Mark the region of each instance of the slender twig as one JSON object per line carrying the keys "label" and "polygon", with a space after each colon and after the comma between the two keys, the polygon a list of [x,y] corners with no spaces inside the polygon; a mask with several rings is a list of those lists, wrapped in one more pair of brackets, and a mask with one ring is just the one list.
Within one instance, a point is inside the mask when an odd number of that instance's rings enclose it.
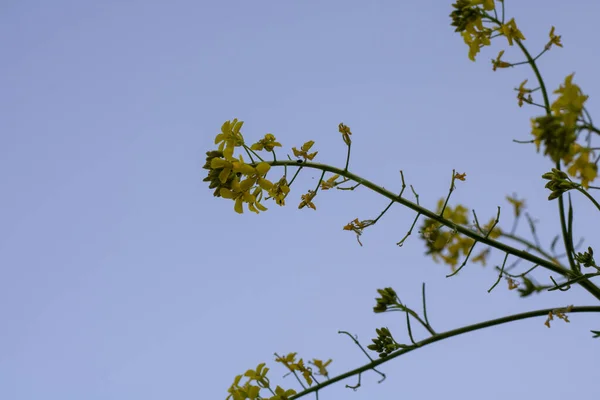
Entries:
{"label": "slender twig", "polygon": [[462,264],[454,271],[446,276],[446,278],[448,278],[456,275],[466,264],[474,248],[478,242],[476,241],[474,241],[470,248],[466,257]]}
{"label": "slender twig", "polygon": [[431,329],[432,334],[434,335],[436,334],[428,320],[426,303],[426,299],[425,282],[423,282],[422,285],[422,297],[423,311],[423,315],[426,323]]}
{"label": "slender twig", "polygon": [[[372,362],[374,361],[372,357],[370,356],[357,339],[357,338],[350,334],[349,332],[345,331],[338,331],[338,334],[344,334],[351,338],[353,341],[361,350],[370,361]],[[386,379],[386,375],[383,373],[374,368],[372,370],[379,374],[382,378],[380,382],[379,383],[384,382],[382,381]]]}
{"label": "slender twig", "polygon": [[491,292],[499,283],[504,273],[504,270],[506,262],[508,257],[508,253],[506,253],[504,258],[502,266],[498,277],[494,284],[488,289],[488,293],[492,293]]}
{"label": "slender twig", "polygon": [[351,142],[347,144],[347,156],[344,171],[347,171],[348,169],[351,152]]}
{"label": "slender twig", "polygon": [[[296,171],[290,182],[288,183],[288,187],[291,186],[294,181],[303,167],[301,165]],[[279,162],[273,162],[273,166],[274,165]]]}
{"label": "slender twig", "polygon": [[444,203],[444,204],[439,214],[443,219],[445,209],[448,203],[450,197],[455,188],[454,181],[455,183],[455,170],[453,169],[452,173],[452,177],[449,191]]}
{"label": "slender twig", "polygon": [[407,309],[406,314],[407,328],[409,336],[410,339],[413,345],[416,345],[416,341],[415,343],[412,333],[412,331],[410,322],[410,318],[408,310]]}
{"label": "slender twig", "polygon": [[412,231],[418,220],[421,214],[419,213],[418,212],[409,230],[406,234],[400,241],[396,243],[399,247],[402,247],[405,241],[412,233]]}

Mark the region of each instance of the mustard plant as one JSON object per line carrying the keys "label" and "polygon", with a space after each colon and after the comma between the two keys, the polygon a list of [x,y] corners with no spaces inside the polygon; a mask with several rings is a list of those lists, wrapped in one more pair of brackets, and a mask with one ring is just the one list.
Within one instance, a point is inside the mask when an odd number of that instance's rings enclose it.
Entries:
{"label": "mustard plant", "polygon": [[[343,123],[338,124],[338,131],[348,153],[343,168],[314,162],[318,154],[313,139],[292,148],[286,159],[278,158],[276,149],[284,147],[271,132],[252,143],[242,133],[243,122],[236,119],[224,122],[215,140],[217,148],[206,152],[206,180],[216,196],[233,201],[234,212],[266,212],[269,201],[280,207],[293,202],[300,208],[317,210],[319,196],[325,191],[368,189],[388,199],[390,203],[373,219],[361,219],[351,215],[342,230],[353,232],[361,246],[360,236],[379,221],[393,204],[399,204],[415,212],[415,217],[405,236],[395,244],[402,246],[418,224],[418,235],[426,247],[426,254],[435,261],[450,266],[448,277],[456,275],[469,261],[486,265],[491,248],[504,253],[503,264],[496,266],[497,279],[487,291],[493,291],[502,280],[522,298],[547,291],[565,291],[577,284],[600,302],[600,287],[592,280],[600,275],[600,267],[595,260],[592,244],[582,253],[574,242],[572,195],[583,195],[600,210],[600,205],[590,191],[599,188],[591,185],[597,177],[599,157],[591,142],[600,131],[592,122],[586,106],[587,96],[575,82],[573,74],[566,76],[563,83],[550,94],[536,62],[547,52],[563,45],[553,26],[548,29],[548,42],[534,57],[525,45],[526,38],[515,19],[505,16],[505,2],[501,0],[459,0],[452,4],[451,24],[468,47],[468,59],[475,61],[482,48],[496,43],[518,47],[524,59],[515,61],[503,59],[506,50],[501,49],[491,62],[493,71],[522,66],[530,68],[535,76],[535,84],[523,79],[515,88],[517,104],[537,107],[541,114],[531,119],[531,140],[518,142],[532,145],[551,160],[553,167],[541,176],[539,184],[549,190],[548,201],[556,201],[561,230],[552,243],[550,252],[539,243],[533,219],[524,211],[526,202],[515,195],[506,196],[514,218],[511,230],[500,227],[501,209],[482,224],[475,211],[462,204],[450,205],[450,198],[457,184],[467,181],[468,173],[452,171],[448,194],[439,200],[436,209],[430,210],[420,205],[419,196],[410,184],[413,202],[403,194],[407,186],[401,170],[402,187],[400,193],[394,193],[360,176],[349,171],[353,131]],[[318,393],[321,389],[351,377],[358,377],[358,383],[346,387],[357,389],[363,372],[373,371],[386,379],[377,367],[399,356],[441,340],[486,328],[529,318],[544,317],[547,328],[558,319],[568,323],[572,313],[600,312],[600,305],[563,305],[511,315],[442,332],[435,331],[428,319],[425,288],[423,283],[421,311],[414,310],[402,302],[393,287],[378,289],[373,312],[404,312],[410,343],[398,343],[388,327],[377,327],[371,343],[365,346],[346,330],[338,333],[348,336],[369,360],[363,365],[335,376],[330,375],[328,367],[333,360],[315,359],[306,362],[295,353],[275,356],[275,361],[283,366],[298,382],[297,389],[272,385],[265,362],[236,376],[228,390],[227,399],[291,400]],[[296,177],[306,168],[321,171],[320,178],[315,186],[302,191],[295,201],[290,198]],[[524,215],[530,225],[532,238],[528,239],[515,234],[516,224]],[[536,269],[545,269],[555,274],[549,282],[537,283],[530,273]],[[430,334],[427,338],[415,342],[410,323],[420,324]],[[531,267],[520,273],[512,273],[516,263],[528,262]],[[559,241],[564,248],[564,263],[553,253]],[[600,330],[591,330],[592,338],[600,338]],[[524,250],[508,243],[516,243],[528,249]]]}

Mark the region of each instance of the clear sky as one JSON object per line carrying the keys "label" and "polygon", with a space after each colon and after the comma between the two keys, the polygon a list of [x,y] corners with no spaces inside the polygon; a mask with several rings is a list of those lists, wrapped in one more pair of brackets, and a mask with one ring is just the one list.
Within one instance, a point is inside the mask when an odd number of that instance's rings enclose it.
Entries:
{"label": "clear sky", "polygon": [[[428,282],[429,320],[438,331],[537,308],[596,304],[591,296],[578,288],[521,299],[503,283],[489,295],[487,290],[497,277],[491,266],[468,265],[457,277],[446,279],[449,268],[423,256],[425,244],[414,234],[402,249],[394,245],[409,228],[415,213],[396,205],[362,237],[364,248],[342,227],[351,220],[377,217],[387,201],[365,190],[323,192],[316,198],[317,211],[296,208],[301,195],[316,184],[317,172],[306,171],[296,183],[284,209],[271,203],[266,213],[236,215],[231,202],[213,197],[205,182],[204,156],[224,120],[240,118],[248,143],[271,131],[284,145],[280,158],[309,139],[316,141],[317,161],[342,166],[346,151],[336,126],[343,121],[353,130],[353,153],[350,170],[395,191],[400,189],[399,169],[416,189],[423,204],[432,208],[447,192],[452,169],[468,173],[450,201],[472,207],[487,220],[502,205],[501,227],[510,228],[513,216],[504,196],[514,193],[528,200],[529,212],[540,221],[539,234],[546,247],[559,229],[556,202],[548,202],[540,175],[552,167],[531,145],[517,145],[511,139],[529,139],[529,118],[539,110],[517,106],[513,88],[533,74],[525,67],[493,72],[489,60],[508,45],[501,37],[473,63],[467,59],[467,48],[450,26],[451,1],[289,1],[66,1],[3,0],[0,6],[0,319],[0,398],[8,400],[223,399],[234,376],[267,361],[272,383],[290,387],[297,385],[273,359],[273,353],[298,352],[303,358],[334,358],[329,370],[333,376],[367,362],[360,350],[337,330],[351,331],[366,345],[380,326],[388,326],[401,341],[407,341],[403,317],[372,314],[376,289],[392,285],[405,303],[419,307],[421,282]],[[600,330],[599,316],[577,314],[546,329],[543,318],[518,322],[437,343],[390,362],[380,369],[389,377],[380,385],[374,373],[365,373],[356,393],[337,384],[320,392],[320,399],[532,398],[563,399],[572,393],[589,399],[598,394],[599,341],[591,339],[590,329]],[[543,47],[552,24],[563,38],[564,49],[552,49],[539,63],[550,88],[556,88],[569,73],[590,97],[588,106],[594,116],[600,91],[598,43],[594,29],[600,10],[598,1],[506,0],[508,15],[515,16],[533,54]],[[576,195],[576,235],[597,240],[598,213]],[[491,263],[500,264],[504,254],[492,252]],[[512,48],[504,58],[520,62]],[[518,231],[529,238],[526,223]],[[535,276],[547,283],[547,272]]]}

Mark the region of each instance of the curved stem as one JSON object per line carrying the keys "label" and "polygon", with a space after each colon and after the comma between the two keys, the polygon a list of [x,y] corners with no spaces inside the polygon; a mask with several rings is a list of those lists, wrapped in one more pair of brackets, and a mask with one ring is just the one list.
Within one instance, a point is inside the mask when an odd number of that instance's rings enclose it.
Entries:
{"label": "curved stem", "polygon": [[[562,275],[566,272],[570,274],[571,272],[545,259],[536,256],[523,250],[520,250],[484,236],[475,231],[464,226],[458,225],[425,208],[395,194],[359,176],[347,171],[329,165],[309,162],[304,161],[302,167],[316,169],[333,173],[354,181],[389,199],[401,204],[410,209],[457,231],[473,239],[490,246],[541,266],[549,270]],[[584,281],[579,284],[600,301],[600,288],[588,281]],[[267,162],[273,166],[298,166],[297,162],[291,161],[285,161]]]}
{"label": "curved stem", "polygon": [[[562,308],[549,308],[511,315],[496,319],[486,321],[441,333],[415,343],[415,345],[409,348],[402,349],[386,357],[375,360],[358,368],[332,378],[326,381],[302,391],[290,397],[290,400],[294,400],[304,396],[310,393],[318,391],[337,382],[374,368],[390,360],[417,349],[442,340],[490,327],[520,320],[543,316],[547,316],[549,313]],[[600,312],[600,306],[581,306],[572,308],[568,313],[593,312]]]}
{"label": "curved stem", "polygon": [[[544,107],[547,115],[551,115],[550,103],[547,90],[545,84],[534,58],[530,54],[520,39],[514,38],[514,41],[522,51],[531,67],[536,77],[541,89],[544,102]],[[564,202],[561,195],[558,199],[559,213],[561,224],[561,228],[563,239],[571,270],[576,271],[576,266],[572,252],[572,242],[570,244],[566,226]],[[496,24],[501,25],[501,23],[498,19],[486,14],[486,16]],[[559,171],[561,169],[560,160],[556,161],[556,167]]]}
{"label": "curved stem", "polygon": [[579,191],[587,197],[598,209],[599,211],[600,209],[600,205],[586,190],[579,188],[576,189]]}

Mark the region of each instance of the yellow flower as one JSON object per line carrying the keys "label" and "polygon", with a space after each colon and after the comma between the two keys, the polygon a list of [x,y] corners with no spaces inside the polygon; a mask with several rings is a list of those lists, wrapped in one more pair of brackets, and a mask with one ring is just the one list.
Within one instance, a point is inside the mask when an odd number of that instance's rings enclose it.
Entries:
{"label": "yellow flower", "polygon": [[292,389],[285,390],[283,389],[279,386],[277,386],[275,390],[275,396],[265,400],[288,400],[288,398],[296,394],[296,391]]}
{"label": "yellow flower", "polygon": [[525,40],[525,38],[521,32],[517,27],[517,26],[515,21],[513,17],[508,23],[502,25],[499,29],[503,35],[507,38],[509,45],[512,46],[513,44],[513,40]]}
{"label": "yellow flower", "polygon": [[573,153],[578,156],[568,168],[567,171],[571,176],[581,179],[581,185],[587,189],[590,183],[594,181],[598,173],[598,168],[595,162],[590,162],[590,155],[594,155],[591,149],[582,147],[578,144],[573,144]]}
{"label": "yellow flower", "polygon": [[[261,203],[263,189],[270,190],[273,186],[272,182],[264,178],[265,174],[269,171],[270,165],[265,162],[261,162],[254,167],[244,163],[240,156],[240,161],[231,162],[231,168],[234,172],[240,173],[247,178],[242,181],[237,177],[233,180],[230,188],[224,187],[220,187],[220,196],[235,201],[234,210],[239,213],[243,213],[243,203],[247,203],[249,210],[256,213],[268,210]],[[212,163],[219,164],[228,162],[226,160],[213,159]],[[250,192],[254,187],[254,192]]]}
{"label": "yellow flower", "polygon": [[234,148],[244,145],[243,135],[239,132],[244,122],[236,119],[232,121],[226,121],[221,128],[221,132],[215,138],[215,144],[219,144],[218,150],[223,152],[225,159],[232,159],[233,157]]}
{"label": "yellow flower", "polygon": [[456,172],[454,178],[462,181],[465,181],[466,179],[466,173],[461,173],[463,174],[457,173]]}
{"label": "yellow flower", "polygon": [[349,127],[345,125],[342,123],[340,123],[339,126],[339,132],[342,134],[344,142],[349,146],[351,144],[351,140],[350,135],[352,134]]}
{"label": "yellow flower", "polygon": [[282,145],[278,142],[276,140],[275,136],[269,133],[267,133],[264,138],[260,140],[256,143],[251,146],[251,149],[254,150],[260,151],[264,149],[266,151],[273,151],[274,147],[281,147]]}
{"label": "yellow flower", "polygon": [[561,36],[558,36],[554,34],[555,28],[553,25],[549,34],[550,40],[546,45],[544,49],[549,50],[553,44],[560,47],[563,47],[561,41]]}
{"label": "yellow flower", "polygon": [[302,157],[306,160],[311,160],[316,156],[318,152],[311,153],[309,154],[308,152],[314,144],[314,140],[313,142],[312,140],[307,142],[302,145],[300,150],[299,150],[294,147],[292,149],[293,152],[296,157]]}
{"label": "yellow flower", "polygon": [[521,214],[522,209],[525,208],[525,200],[517,200],[516,195],[512,197],[508,196],[506,198],[507,201],[513,205],[515,217],[519,217]]}
{"label": "yellow flower", "polygon": [[490,38],[492,30],[484,27],[480,16],[478,16],[466,25],[465,30],[461,34],[465,43],[469,46],[469,58],[473,61],[475,61],[475,57],[483,46],[487,46],[491,45]]}
{"label": "yellow flower", "polygon": [[[256,200],[255,196],[248,191],[251,189],[252,184],[251,180],[247,179],[240,183],[238,178],[231,183],[231,189],[223,187],[220,188],[220,195],[224,198],[233,200],[235,204],[233,209],[238,213],[243,213],[243,203],[253,204]],[[263,208],[265,206],[259,206]]]}
{"label": "yellow flower", "polygon": [[248,164],[246,165],[240,155],[240,161],[236,161],[232,162],[232,168],[234,172],[238,172],[248,177],[248,179],[252,181],[252,185],[257,184],[263,189],[268,190],[272,189],[273,183],[266,179],[264,177],[270,169],[270,165],[266,162],[260,162],[254,167]]}
{"label": "yellow flower", "polygon": [[514,89],[518,91],[517,97],[518,99],[518,103],[519,107],[522,107],[524,101],[525,102],[530,103],[532,102],[532,98],[530,94],[532,91],[531,89],[525,88],[525,84],[526,84],[528,80],[526,78],[520,85],[518,89]]}
{"label": "yellow flower", "polygon": [[306,206],[313,209],[314,210],[316,210],[316,207],[312,201],[312,199],[316,196],[316,192],[311,190],[309,190],[307,194],[305,194],[301,195],[302,202],[300,203],[298,208],[301,209],[305,207]]}
{"label": "yellow flower", "polygon": [[549,312],[548,317],[545,323],[545,324],[549,329],[550,327],[550,321],[554,320],[553,316],[555,316],[563,320],[568,323],[570,322],[567,315],[565,313],[571,311],[573,306],[572,305],[561,309],[556,309]]}
{"label": "yellow flower", "polygon": [[589,96],[583,94],[579,86],[572,83],[574,73],[569,75],[565,79],[564,84],[559,87],[554,93],[560,96],[552,103],[551,108],[555,115],[562,116],[566,127],[570,128],[574,128],[578,118],[583,110],[584,104]]}
{"label": "yellow flower", "polygon": [[269,190],[269,194],[274,200],[278,205],[283,206],[285,205],[285,199],[290,191],[286,178],[283,177]]}
{"label": "yellow flower", "polygon": [[324,190],[328,190],[334,187],[338,184],[336,181],[337,178],[339,178],[339,176],[338,174],[334,174],[325,181],[322,181],[321,184],[321,189]]}
{"label": "yellow flower", "polygon": [[517,282],[511,278],[510,277],[506,277],[507,282],[508,284],[508,288],[509,290],[513,290],[519,287],[519,282]]}
{"label": "yellow flower", "polygon": [[502,51],[500,51],[496,59],[494,60],[492,60],[493,67],[493,71],[496,71],[497,68],[507,68],[512,66],[513,65],[509,63],[501,60],[502,55],[503,57],[504,51],[503,49]]}
{"label": "yellow flower", "polygon": [[323,376],[328,377],[328,372],[326,368],[332,361],[330,358],[328,361],[324,362],[322,360],[316,359],[312,359],[314,360],[310,363],[312,364],[319,369],[319,375]]}

